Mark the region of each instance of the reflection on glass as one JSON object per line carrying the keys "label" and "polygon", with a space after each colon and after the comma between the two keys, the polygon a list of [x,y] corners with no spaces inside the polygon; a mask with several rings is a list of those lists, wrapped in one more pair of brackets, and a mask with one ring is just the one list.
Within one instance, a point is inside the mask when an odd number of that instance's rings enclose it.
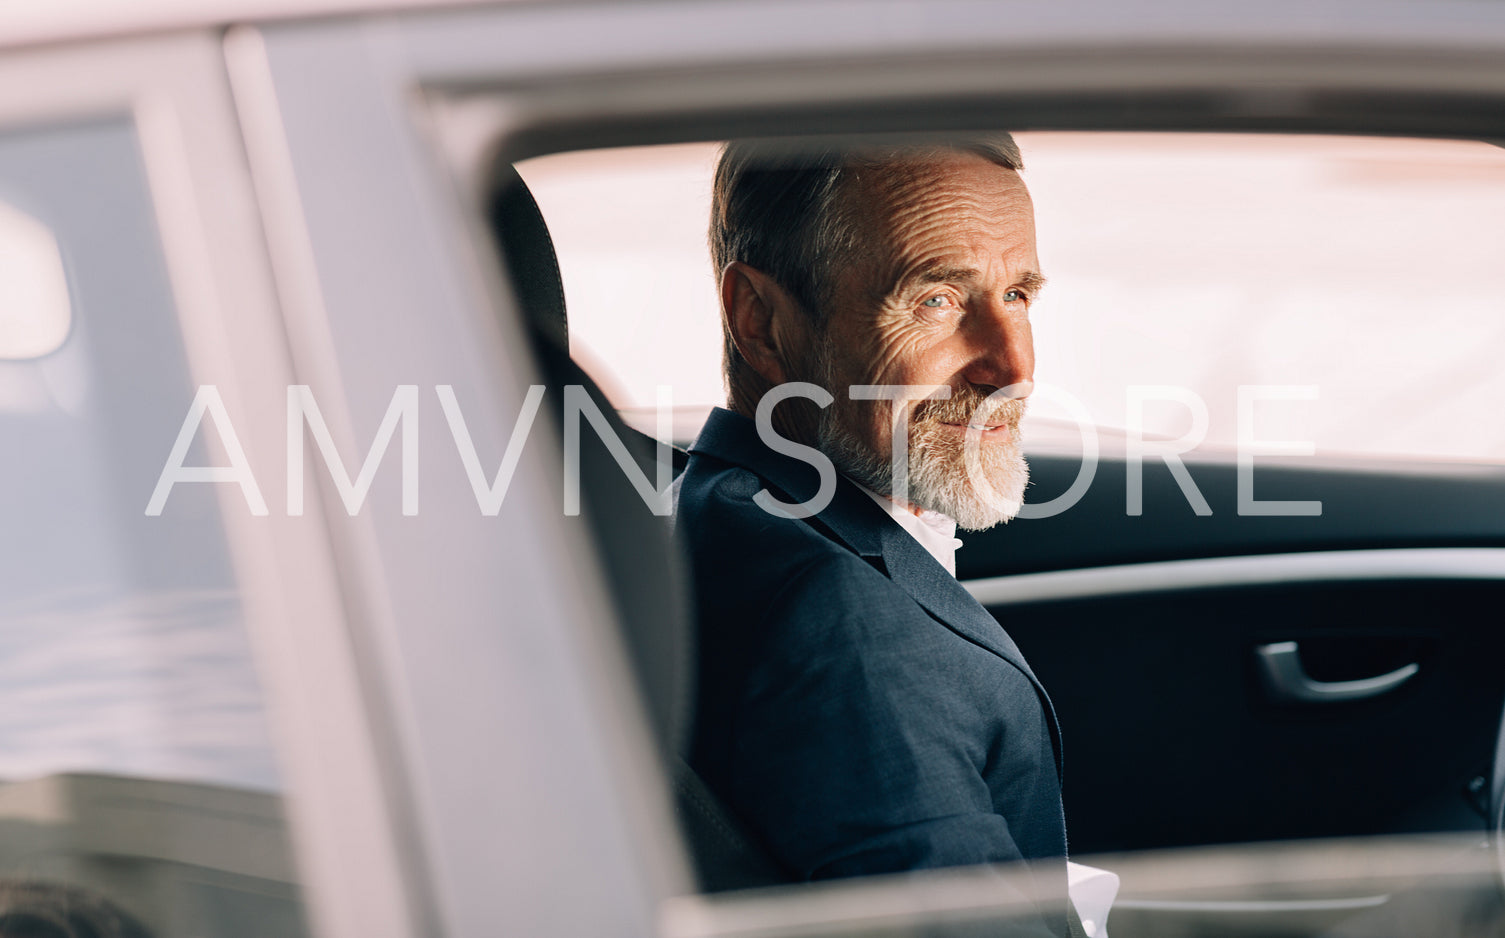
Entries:
{"label": "reflection on glass", "polygon": [[11,206],[0,203],[0,359],[21,360],[45,356],[58,349],[69,335],[71,316],[67,279],[57,244],[50,230],[42,223]]}
{"label": "reflection on glass", "polygon": [[[184,487],[159,517],[146,517],[145,506],[194,390],[133,126],[121,119],[0,134],[0,203],[19,205],[48,225],[40,234],[0,210],[0,304],[0,358],[50,353],[32,361],[0,361],[0,513],[6,537],[0,539],[0,880],[43,881],[82,889],[121,906],[162,938],[242,938],[305,935],[283,817],[279,780],[225,531],[212,486]],[[50,243],[54,293],[65,313],[44,323],[41,286],[26,295],[5,250],[32,236],[29,274],[47,273],[41,238]],[[69,265],[65,288],[58,253]],[[201,450],[189,462],[208,464]]]}

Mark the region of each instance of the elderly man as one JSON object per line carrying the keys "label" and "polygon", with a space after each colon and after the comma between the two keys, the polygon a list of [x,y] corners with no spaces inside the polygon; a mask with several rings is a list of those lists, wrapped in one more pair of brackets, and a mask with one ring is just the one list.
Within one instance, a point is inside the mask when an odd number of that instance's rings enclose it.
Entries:
{"label": "elderly man", "polygon": [[[1027,476],[1017,429],[1034,373],[1029,309],[1043,282],[1036,254],[1032,205],[1010,137],[964,144],[779,152],[742,142],[726,147],[715,180],[711,243],[720,284],[729,408],[715,411],[695,444],[679,488],[677,530],[693,559],[700,625],[700,687],[691,763],[793,877],[815,879],[1023,859],[1042,890],[1064,892],[1066,836],[1061,800],[1059,732],[1047,694],[1004,629],[954,579],[955,528],[984,529],[1018,512]],[[1042,908],[1040,929],[1065,936],[1070,914],[1064,903]]]}

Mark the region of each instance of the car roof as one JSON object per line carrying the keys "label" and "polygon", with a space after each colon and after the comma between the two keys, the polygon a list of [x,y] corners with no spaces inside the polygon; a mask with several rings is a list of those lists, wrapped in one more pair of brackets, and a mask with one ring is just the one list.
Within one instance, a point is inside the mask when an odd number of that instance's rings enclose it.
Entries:
{"label": "car roof", "polygon": [[507,0],[47,0],[43,2],[21,0],[0,5],[0,48],[12,47],[184,29],[221,27],[244,22],[258,22],[354,13],[496,4]]}
{"label": "car roof", "polygon": [[[1116,0],[1085,0],[1063,4],[1033,0],[929,0],[923,5],[912,0],[841,0],[827,5],[846,15],[871,6],[879,22],[866,24],[883,32],[896,7],[908,6],[948,18],[1015,21],[1025,26],[1028,37],[1051,40],[1177,44],[1237,40],[1283,44],[1327,41],[1407,47],[1469,44],[1469,39],[1498,36],[1505,28],[1505,4],[1472,0],[1333,0],[1315,5],[1305,0],[1266,0],[1257,6],[1206,4],[1198,0],[1164,0],[1126,8]],[[557,0],[16,0],[0,4],[0,48],[103,38],[114,36],[329,16],[483,6],[558,6]],[[617,0],[618,4],[656,8],[698,5],[680,0]],[[789,19],[799,4],[771,2],[769,19]]]}

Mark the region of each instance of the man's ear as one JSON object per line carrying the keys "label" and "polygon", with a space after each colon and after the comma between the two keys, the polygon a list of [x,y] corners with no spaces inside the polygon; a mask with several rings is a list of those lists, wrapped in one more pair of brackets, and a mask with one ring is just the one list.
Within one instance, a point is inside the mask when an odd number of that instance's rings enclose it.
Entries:
{"label": "man's ear", "polygon": [[790,344],[792,337],[803,333],[804,317],[793,297],[766,274],[742,262],[732,262],[723,270],[720,282],[720,296],[723,314],[736,349],[756,373],[771,385],[777,385],[789,380]]}

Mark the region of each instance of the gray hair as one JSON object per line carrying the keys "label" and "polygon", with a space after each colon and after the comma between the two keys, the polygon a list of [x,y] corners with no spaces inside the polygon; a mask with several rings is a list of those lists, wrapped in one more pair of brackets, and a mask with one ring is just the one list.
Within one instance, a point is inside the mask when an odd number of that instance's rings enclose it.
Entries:
{"label": "gray hair", "polygon": [[[858,233],[851,213],[844,210],[841,196],[847,179],[857,172],[918,160],[947,151],[971,152],[1009,170],[1024,169],[1017,145],[1009,134],[998,133],[954,142],[793,148],[764,141],[732,141],[723,148],[715,173],[708,244],[717,276],[732,262],[742,262],[764,273],[792,295],[817,330],[823,328],[836,270],[857,243]],[[749,367],[735,347],[729,325],[723,321],[723,374],[729,396],[747,380]]]}

